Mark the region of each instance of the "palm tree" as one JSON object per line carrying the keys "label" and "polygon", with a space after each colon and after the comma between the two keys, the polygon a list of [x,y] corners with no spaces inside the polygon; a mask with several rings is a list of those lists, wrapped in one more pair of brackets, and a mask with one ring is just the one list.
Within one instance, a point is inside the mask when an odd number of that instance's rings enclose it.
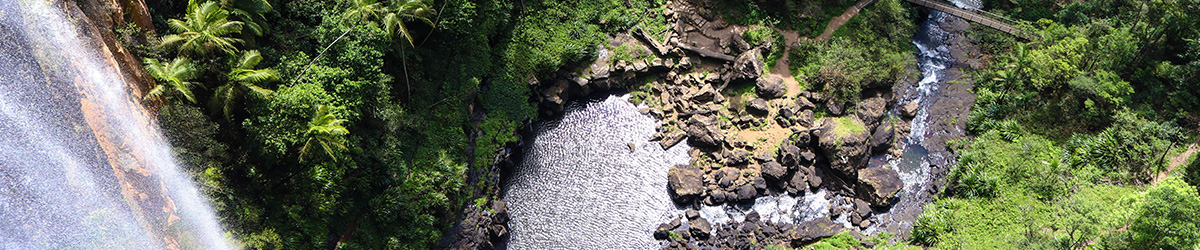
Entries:
{"label": "palm tree", "polygon": [[150,58],[145,59],[144,62],[148,73],[160,83],[150,90],[144,97],[144,99],[154,99],[161,98],[169,92],[179,94],[187,100],[192,103],[196,102],[193,94],[191,88],[198,85],[198,83],[190,81],[197,76],[198,71],[189,59],[185,57],[178,57],[169,63],[163,63],[156,59]]}
{"label": "palm tree", "polygon": [[248,92],[252,93],[261,98],[268,98],[274,91],[257,85],[280,80],[278,72],[272,69],[254,69],[262,59],[261,54],[256,50],[250,50],[245,52],[234,61],[230,71],[227,75],[228,81],[223,85],[217,88],[212,99],[212,104],[217,107],[220,107],[227,121],[231,119],[234,107],[238,99]]}
{"label": "palm tree", "polygon": [[322,147],[323,151],[335,161],[337,161],[335,154],[337,149],[346,150],[341,137],[350,132],[344,127],[340,125],[348,120],[342,119],[337,119],[334,115],[329,113],[329,107],[325,105],[318,105],[308,129],[306,132],[308,139],[304,145],[300,150],[299,160],[303,162],[306,155],[316,146],[313,144],[318,144]]}
{"label": "palm tree", "polygon": [[[413,45],[413,39],[404,22],[416,20],[422,21],[434,27],[434,23],[427,18],[436,13],[424,0],[400,0],[398,5],[390,9],[378,0],[351,0],[353,6],[342,15],[343,22],[353,21],[357,24],[362,22],[374,26],[379,24],[376,20],[382,20],[389,39],[398,31]],[[293,83],[303,79],[309,67],[354,28],[349,28],[327,46],[305,66],[300,75],[293,79]]]}
{"label": "palm tree", "polygon": [[235,17],[244,23],[246,29],[256,36],[260,36],[264,35],[266,19],[264,14],[272,11],[273,7],[267,0],[221,0],[220,5],[223,8],[229,10],[231,15]]}
{"label": "palm tree", "polygon": [[223,9],[215,2],[207,1],[202,4],[197,4],[195,0],[190,0],[184,22],[175,18],[168,21],[169,27],[179,34],[165,35],[162,40],[161,48],[176,50],[183,55],[205,55],[215,49],[231,55],[236,53],[237,49],[234,45],[242,43],[241,39],[230,37],[230,35],[241,33],[244,22],[228,20],[229,12]]}
{"label": "palm tree", "polygon": [[381,19],[382,15],[388,11],[385,3],[378,2],[378,0],[351,0],[353,6],[343,14],[343,22],[352,21],[356,24],[362,22],[368,22],[368,24],[375,25],[375,20]]}
{"label": "palm tree", "polygon": [[408,40],[409,44],[415,47],[412,36],[405,24],[408,21],[421,21],[431,26],[435,26],[433,22],[427,17],[437,14],[430,7],[425,0],[399,0],[401,1],[394,9],[394,11],[387,13],[384,18],[385,29],[388,31],[389,38],[392,38],[397,31]]}

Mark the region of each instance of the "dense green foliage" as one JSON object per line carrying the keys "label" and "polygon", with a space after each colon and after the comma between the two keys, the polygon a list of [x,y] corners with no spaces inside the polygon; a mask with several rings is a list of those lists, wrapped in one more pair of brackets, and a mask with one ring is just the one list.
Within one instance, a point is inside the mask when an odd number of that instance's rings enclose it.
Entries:
{"label": "dense green foliage", "polygon": [[784,53],[785,45],[785,38],[781,32],[772,28],[762,26],[745,32],[741,35],[745,41],[753,47],[763,46],[763,51],[761,51],[767,71],[773,68]]}
{"label": "dense green foliage", "polygon": [[862,89],[888,86],[903,72],[905,67],[915,62],[910,43],[914,28],[911,9],[904,7],[899,0],[882,0],[862,10],[858,17],[853,18],[837,31],[829,41],[818,41],[802,43],[792,49],[789,58],[789,66],[797,81],[811,90],[841,101],[857,101]]}
{"label": "dense green foliage", "polygon": [[[1200,224],[1188,211],[1196,211],[1196,188],[1173,176],[1154,184],[1154,178],[1165,171],[1173,150],[1189,141],[1198,125],[1195,84],[1200,62],[1194,40],[1200,39],[1200,29],[1193,25],[1200,17],[1200,1],[1177,1],[1090,1],[1059,5],[1052,2],[1027,3],[1020,1],[988,3],[1015,18],[1039,21],[1022,26],[1043,39],[1024,42],[1008,39],[981,42],[985,51],[993,54],[990,68],[975,73],[977,98],[968,125],[974,137],[957,150],[959,165],[951,171],[944,195],[927,209],[911,233],[914,243],[946,248],[1013,248],[1184,249],[1196,247]],[[982,39],[998,38],[991,30],[972,33]],[[1183,180],[1195,179],[1192,164],[1183,171]]]}
{"label": "dense green foliage", "polygon": [[[160,109],[160,119],[180,159],[197,177],[234,237],[248,248],[303,249],[338,247],[345,249],[433,249],[454,223],[461,207],[478,194],[486,201],[493,185],[473,185],[504,144],[517,140],[513,131],[535,115],[528,83],[577,62],[591,60],[609,33],[645,23],[648,30],[665,31],[665,22],[660,15],[662,2],[601,0],[508,2],[476,0],[421,1],[230,0],[215,2],[188,2],[163,1],[150,3],[156,26],[165,33],[157,52],[144,54],[158,61],[190,60],[197,76],[179,81],[162,80],[167,104]],[[175,100],[189,99],[169,82],[195,82],[195,105]]]}

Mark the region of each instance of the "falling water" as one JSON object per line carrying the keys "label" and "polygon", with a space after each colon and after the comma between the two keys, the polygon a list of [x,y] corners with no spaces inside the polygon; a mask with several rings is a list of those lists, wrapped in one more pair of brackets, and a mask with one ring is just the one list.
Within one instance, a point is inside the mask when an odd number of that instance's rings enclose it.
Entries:
{"label": "falling water", "polygon": [[57,5],[44,0],[0,0],[0,132],[0,199],[0,249],[228,249],[232,248],[202,195],[174,160],[168,147],[150,116],[129,91],[124,77],[96,41],[83,34],[80,20]]}
{"label": "falling water", "polygon": [[511,238],[508,246],[512,249],[649,249],[661,247],[651,234],[657,225],[681,213],[672,202],[667,191],[667,171],[674,164],[688,164],[687,145],[683,142],[665,151],[658,143],[649,141],[659,122],[638,112],[638,107],[615,95],[600,99],[578,102],[568,107],[561,119],[543,123],[537,126],[533,141],[527,149],[523,161],[506,187],[505,199],[509,202],[511,217]]}

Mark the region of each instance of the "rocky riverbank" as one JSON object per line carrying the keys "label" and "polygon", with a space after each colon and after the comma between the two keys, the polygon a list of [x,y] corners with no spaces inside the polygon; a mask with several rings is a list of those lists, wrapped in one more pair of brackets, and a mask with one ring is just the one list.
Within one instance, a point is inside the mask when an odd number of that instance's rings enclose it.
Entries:
{"label": "rocky riverbank", "polygon": [[[748,27],[727,24],[702,3],[669,1],[663,15],[674,26],[663,34],[647,34],[639,28],[613,36],[594,62],[544,79],[529,79],[542,115],[549,118],[560,114],[568,103],[602,91],[629,90],[635,103],[645,105],[642,112],[662,121],[654,140],[665,149],[682,142],[691,145],[692,164],[672,166],[668,174],[668,190],[678,206],[691,208],[678,218],[661,223],[654,236],[670,248],[716,247],[745,249],[754,241],[757,246],[776,245],[801,246],[846,230],[860,239],[867,238],[862,231],[878,223],[896,224],[898,219],[910,222],[920,210],[905,217],[888,213],[897,200],[896,195],[905,186],[896,170],[886,167],[869,167],[869,157],[884,154],[898,155],[903,151],[903,138],[909,137],[911,120],[917,113],[918,103],[901,101],[905,88],[916,84],[921,74],[912,65],[891,84],[875,84],[864,88],[858,102],[840,102],[803,89],[786,73],[766,68],[762,51],[771,44],[753,47],[741,38]],[[761,197],[785,194],[795,196],[811,195],[823,190],[829,202],[827,216],[799,223],[768,221],[752,210],[739,220],[715,225],[699,215],[698,207],[726,204],[749,204]],[[501,202],[469,209],[466,225],[480,225],[460,233],[480,238],[468,248],[489,248],[502,242],[506,232]],[[973,101],[969,84],[951,84],[929,112],[963,121]],[[958,63],[945,81],[961,81],[962,70],[981,67],[978,50],[960,35],[968,25],[960,20],[945,25],[957,35],[953,41],[954,55]],[[930,129],[943,132],[929,133],[939,147],[930,150],[945,150],[945,142],[962,136],[964,122],[935,123]],[[631,48],[633,60],[619,59],[614,48]],[[943,174],[947,161],[936,162]],[[890,225],[882,231],[893,232],[901,229]],[[666,41],[659,42],[653,35],[661,35]],[[929,190],[938,190],[936,180]]]}

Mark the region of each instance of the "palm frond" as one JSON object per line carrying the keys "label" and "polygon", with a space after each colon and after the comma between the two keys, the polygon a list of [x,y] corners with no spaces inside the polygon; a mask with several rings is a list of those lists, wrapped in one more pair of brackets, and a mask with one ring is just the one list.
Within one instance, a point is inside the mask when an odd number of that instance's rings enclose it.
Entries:
{"label": "palm frond", "polygon": [[249,50],[243,52],[242,56],[239,57],[236,62],[234,68],[237,69],[252,69],[263,59],[260,52],[257,50]]}

